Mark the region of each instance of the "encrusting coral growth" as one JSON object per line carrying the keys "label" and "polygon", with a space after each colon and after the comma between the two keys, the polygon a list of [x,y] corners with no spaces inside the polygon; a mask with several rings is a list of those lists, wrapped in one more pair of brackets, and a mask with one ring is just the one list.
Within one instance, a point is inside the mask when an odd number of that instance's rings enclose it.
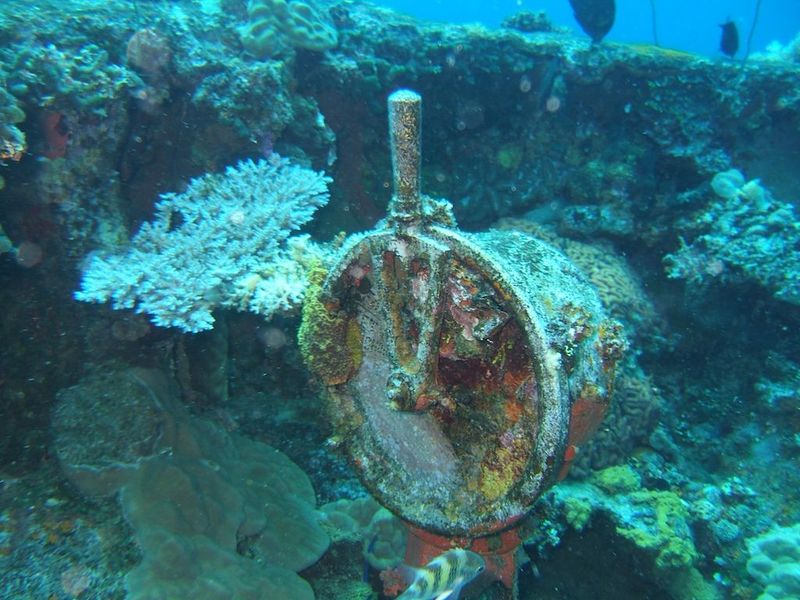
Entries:
{"label": "encrusting coral growth", "polygon": [[195,332],[212,329],[214,321],[212,311],[218,307],[245,309],[267,317],[278,311],[291,309],[301,302],[305,287],[305,266],[323,252],[303,236],[290,237],[290,233],[309,221],[316,210],[328,202],[326,184],[331,180],[320,173],[291,164],[288,160],[273,154],[268,161],[245,161],[227,169],[224,175],[209,174],[193,180],[183,194],[163,194],[156,207],[155,220],[142,225],[126,250],[113,254],[97,254],[91,258],[84,272],[81,288],[74,296],[79,300],[93,302],[112,301],[115,309],[132,308],[150,315],[155,324]]}
{"label": "encrusting coral growth", "polygon": [[644,484],[639,473],[629,465],[619,465],[595,472],[583,482],[565,482],[550,491],[547,502],[553,502],[559,509],[559,514],[572,529],[581,532],[603,520],[613,525],[614,534],[637,549],[661,587],[669,591],[670,597],[680,600],[717,599],[718,595],[714,587],[704,580],[697,568],[699,554],[691,527],[689,504],[675,491],[651,489]]}
{"label": "encrusting coral growth", "polygon": [[756,180],[747,181],[740,171],[733,169],[714,175],[711,186],[718,199],[711,203],[697,220],[700,230],[698,236],[688,245],[682,238],[680,249],[664,258],[668,276],[672,278],[680,278],[697,283],[716,277],[731,279],[741,278],[753,281],[769,289],[776,298],[794,304],[800,304],[800,256],[797,251],[800,240],[800,227],[791,204],[777,200]]}

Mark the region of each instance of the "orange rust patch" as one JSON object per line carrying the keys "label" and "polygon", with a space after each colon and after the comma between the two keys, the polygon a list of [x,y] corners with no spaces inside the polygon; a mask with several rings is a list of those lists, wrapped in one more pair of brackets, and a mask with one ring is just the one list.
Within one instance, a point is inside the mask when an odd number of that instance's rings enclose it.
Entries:
{"label": "orange rust patch", "polygon": [[502,382],[503,387],[506,391],[514,393],[526,382],[530,375],[528,371],[521,371],[507,370],[503,373]]}
{"label": "orange rust patch", "polygon": [[511,398],[505,402],[505,411],[506,417],[512,424],[517,422],[523,414],[524,410],[523,405],[514,398]]}

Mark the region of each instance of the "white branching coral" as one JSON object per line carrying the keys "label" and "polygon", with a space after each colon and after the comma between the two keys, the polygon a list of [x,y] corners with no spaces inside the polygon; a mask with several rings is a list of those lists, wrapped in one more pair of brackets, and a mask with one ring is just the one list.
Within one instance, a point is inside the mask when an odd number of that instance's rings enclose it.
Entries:
{"label": "white branching coral", "polygon": [[305,236],[290,237],[290,233],[309,221],[317,209],[327,203],[329,178],[320,173],[292,164],[274,153],[269,160],[243,161],[221,174],[207,174],[191,181],[186,191],[180,194],[164,194],[157,204],[154,220],[143,224],[126,249],[118,253],[92,256],[86,266],[76,299],[91,302],[111,301],[116,309],[131,308],[150,315],[156,325],[177,327],[189,333],[212,329],[214,320],[212,312],[217,306],[249,311],[269,317],[277,311],[291,309],[301,301],[305,287],[305,266],[324,252]]}

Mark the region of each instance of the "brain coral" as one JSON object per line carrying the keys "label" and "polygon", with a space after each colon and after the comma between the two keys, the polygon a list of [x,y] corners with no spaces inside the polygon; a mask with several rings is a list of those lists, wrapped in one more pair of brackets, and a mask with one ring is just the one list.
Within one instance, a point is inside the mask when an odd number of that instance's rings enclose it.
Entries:
{"label": "brain coral", "polygon": [[605,417],[603,424],[589,441],[583,445],[572,467],[572,474],[585,475],[591,469],[600,469],[623,462],[639,444],[646,444],[648,437],[657,423],[657,419],[663,400],[650,379],[630,357],[618,365],[613,400],[609,413]]}
{"label": "brain coral", "polygon": [[562,249],[577,265],[597,288],[602,302],[612,316],[622,322],[629,333],[636,333],[640,329],[652,328],[656,321],[656,312],[650,300],[645,293],[643,286],[637,275],[631,270],[624,258],[605,245],[592,245],[572,240],[565,240],[562,244]]}
{"label": "brain coral", "polygon": [[316,8],[312,4],[298,0],[290,2],[283,0],[249,0],[248,5],[249,22],[240,31],[243,46],[255,57],[262,59],[285,54],[292,48],[300,48],[320,51],[335,47],[338,42],[338,38],[336,30],[324,11]]}

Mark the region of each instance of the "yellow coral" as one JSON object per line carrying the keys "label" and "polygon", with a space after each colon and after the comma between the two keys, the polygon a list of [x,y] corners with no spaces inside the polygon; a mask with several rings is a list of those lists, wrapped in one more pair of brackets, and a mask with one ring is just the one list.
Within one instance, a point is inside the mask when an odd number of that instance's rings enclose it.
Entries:
{"label": "yellow coral", "polygon": [[493,451],[490,459],[483,461],[479,484],[480,491],[489,502],[494,501],[508,493],[525,467],[525,462],[521,457],[526,455],[521,441],[515,439],[509,447],[500,447]]}
{"label": "yellow coral", "polygon": [[302,310],[302,320],[298,333],[298,343],[305,361],[311,370],[315,373],[329,386],[345,382],[359,367],[363,358],[362,338],[360,328],[356,320],[348,317],[344,312],[334,307],[327,307],[322,299],[323,282],[326,274],[321,264],[310,268],[308,276],[308,284]]}
{"label": "yellow coral", "polygon": [[586,499],[574,497],[566,498],[564,506],[565,517],[570,526],[579,532],[583,530],[589,522],[593,511],[591,503]]}
{"label": "yellow coral", "polygon": [[638,474],[628,465],[620,465],[607,468],[595,473],[591,481],[608,494],[620,494],[632,492],[641,488],[641,480]]}
{"label": "yellow coral", "polygon": [[653,519],[647,528],[617,526],[617,532],[641,548],[656,551],[656,568],[661,569],[686,568],[691,566],[698,556],[688,528],[688,510],[682,499],[673,492],[646,490],[632,493],[629,497],[633,504],[652,511]]}

